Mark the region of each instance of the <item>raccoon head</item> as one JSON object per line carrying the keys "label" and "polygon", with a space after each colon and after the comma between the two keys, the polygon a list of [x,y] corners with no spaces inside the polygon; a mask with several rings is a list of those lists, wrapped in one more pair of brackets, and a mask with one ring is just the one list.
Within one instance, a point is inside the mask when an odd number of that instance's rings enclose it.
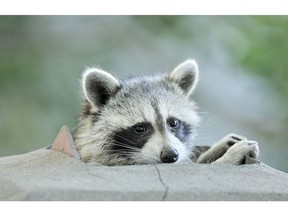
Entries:
{"label": "raccoon head", "polygon": [[196,111],[196,106],[190,96],[195,88],[198,81],[198,67],[196,61],[189,59],[176,67],[172,72],[160,75],[137,77],[124,80],[120,80],[116,78],[109,73],[97,68],[90,68],[85,71],[83,75],[82,84],[85,100],[79,125],[74,134],[74,138],[75,144],[81,158],[85,162],[96,162],[106,165],[121,165],[138,164],[161,163],[174,163],[187,160],[191,157],[193,144],[193,139],[196,134],[197,125],[200,121]]}

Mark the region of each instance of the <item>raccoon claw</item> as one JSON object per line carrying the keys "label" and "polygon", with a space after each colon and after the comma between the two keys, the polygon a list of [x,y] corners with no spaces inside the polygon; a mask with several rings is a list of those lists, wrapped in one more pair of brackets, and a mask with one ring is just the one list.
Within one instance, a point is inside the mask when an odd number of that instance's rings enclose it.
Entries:
{"label": "raccoon claw", "polygon": [[245,144],[246,146],[257,145],[259,144],[255,141],[246,141]]}

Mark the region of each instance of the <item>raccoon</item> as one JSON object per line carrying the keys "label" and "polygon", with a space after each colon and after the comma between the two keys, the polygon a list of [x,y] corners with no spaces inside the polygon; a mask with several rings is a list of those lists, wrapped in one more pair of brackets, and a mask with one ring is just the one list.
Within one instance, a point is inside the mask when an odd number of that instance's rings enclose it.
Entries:
{"label": "raccoon", "polygon": [[257,159],[259,152],[258,143],[254,141],[249,141],[245,137],[234,134],[229,134],[211,147],[194,145],[194,140],[201,122],[197,109],[197,105],[191,98],[199,79],[198,65],[194,59],[188,59],[174,68],[171,72],[147,76],[139,76],[121,80],[101,69],[92,67],[85,70],[82,79],[82,87],[84,95],[84,101],[78,125],[73,134],[75,145],[82,161],[89,163],[98,163],[109,166],[132,165],[164,163],[178,163],[190,161],[198,163],[220,163],[241,164],[247,155]]}

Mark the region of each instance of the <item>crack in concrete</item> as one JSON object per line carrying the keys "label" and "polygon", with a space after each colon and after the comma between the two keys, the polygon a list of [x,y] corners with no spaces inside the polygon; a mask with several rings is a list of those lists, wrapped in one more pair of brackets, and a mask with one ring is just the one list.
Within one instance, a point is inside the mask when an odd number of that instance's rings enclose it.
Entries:
{"label": "crack in concrete", "polygon": [[168,193],[169,187],[163,182],[160,171],[155,163],[154,166],[158,174],[159,179],[161,183],[165,189],[165,192],[163,196],[162,201],[165,201]]}

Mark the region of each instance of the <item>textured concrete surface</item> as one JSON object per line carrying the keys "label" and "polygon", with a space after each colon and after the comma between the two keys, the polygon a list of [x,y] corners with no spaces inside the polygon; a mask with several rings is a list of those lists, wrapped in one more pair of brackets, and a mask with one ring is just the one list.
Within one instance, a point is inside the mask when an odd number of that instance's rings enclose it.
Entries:
{"label": "textured concrete surface", "polygon": [[288,200],[288,174],[282,172],[274,169],[263,164],[253,164],[237,166],[233,165],[207,165],[190,163],[188,164],[171,165],[167,164],[132,166],[114,167],[108,167],[92,164],[86,164],[63,153],[47,149],[41,149],[26,154],[0,158],[0,200]]}

